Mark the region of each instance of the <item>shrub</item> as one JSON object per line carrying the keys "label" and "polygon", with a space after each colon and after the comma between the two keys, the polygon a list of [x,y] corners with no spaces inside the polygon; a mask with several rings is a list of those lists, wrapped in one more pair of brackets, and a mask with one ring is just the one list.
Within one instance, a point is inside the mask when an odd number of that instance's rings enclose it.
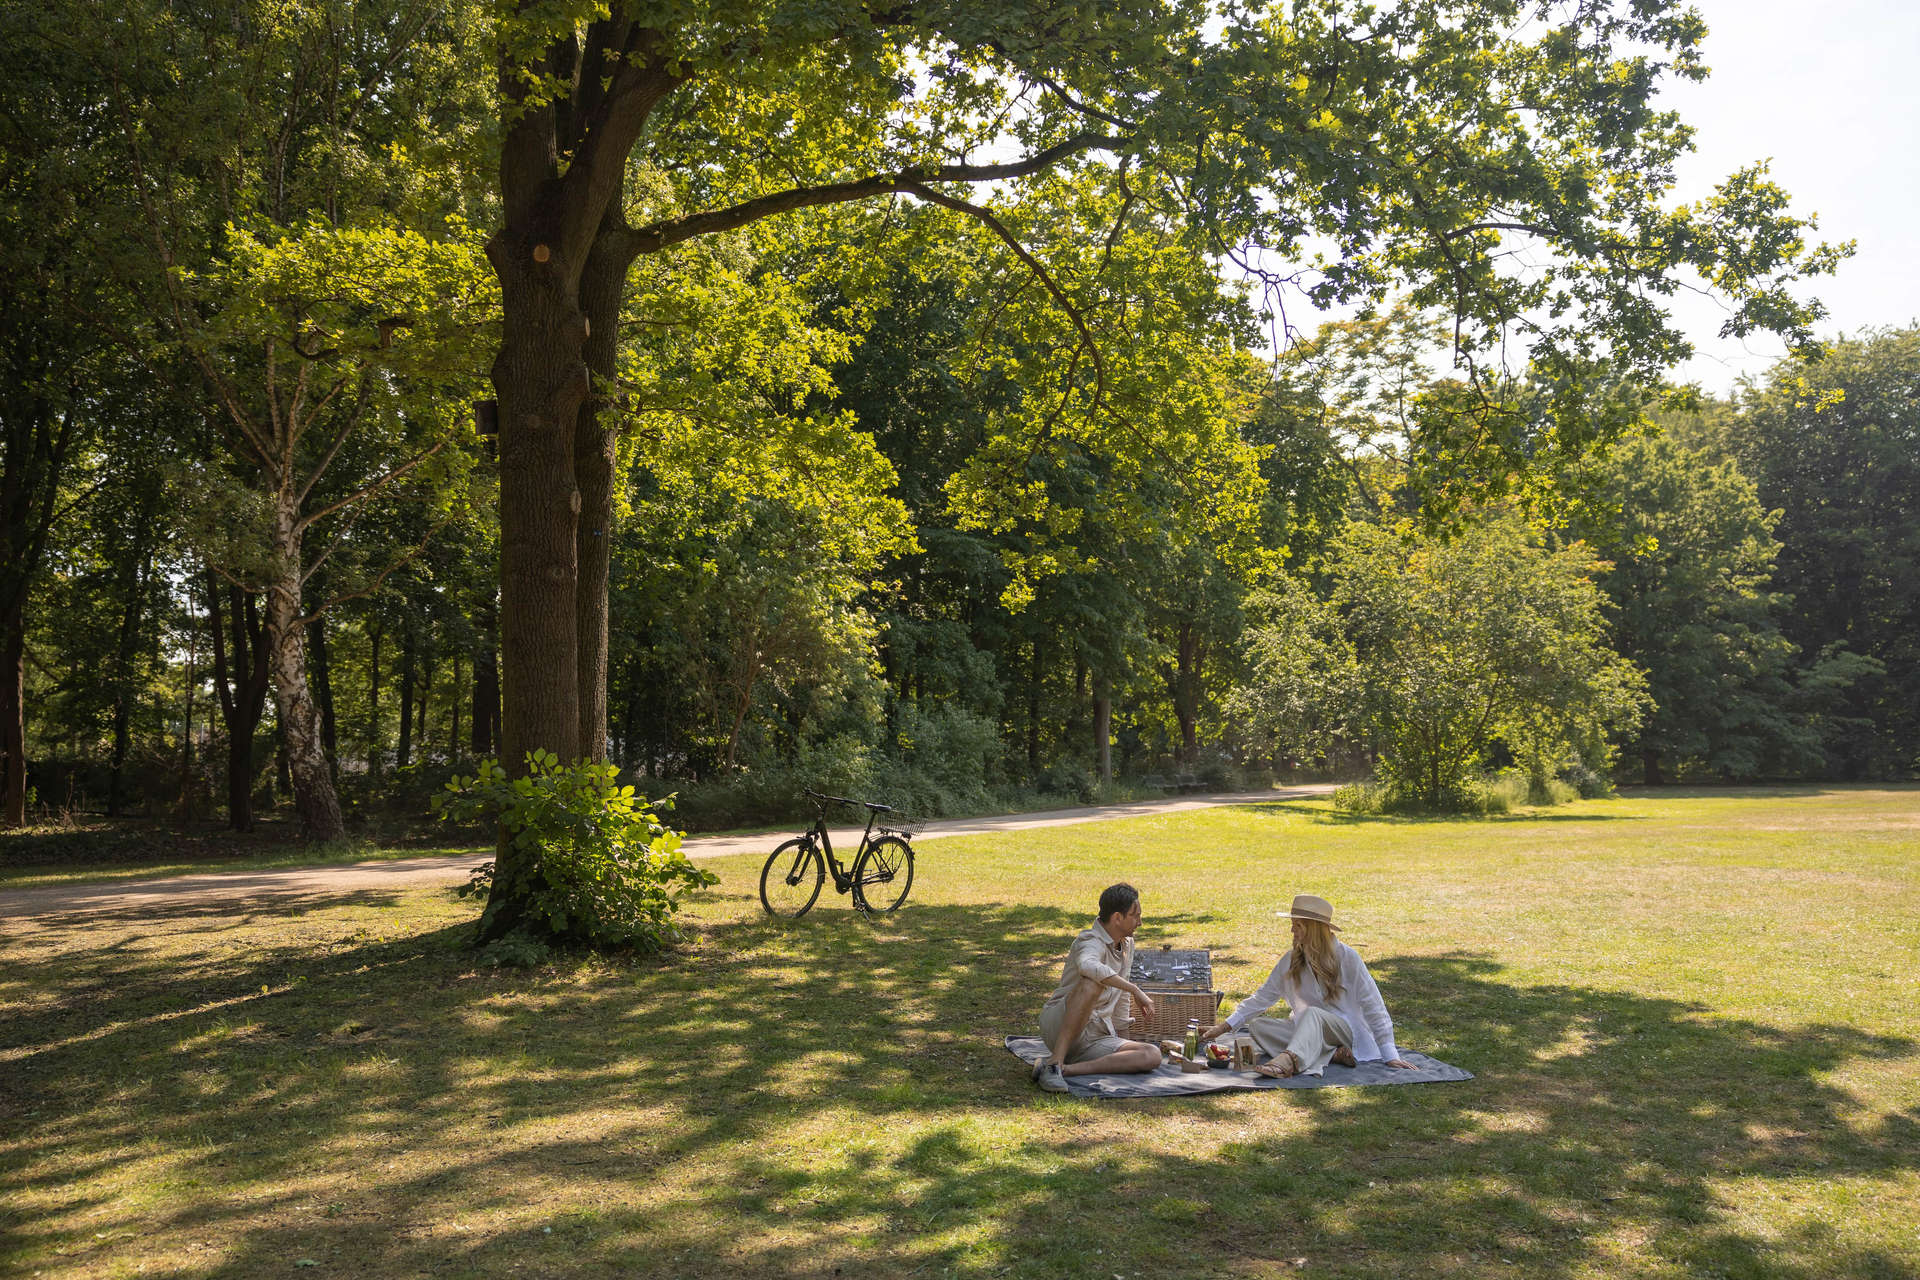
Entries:
{"label": "shrub", "polygon": [[[455,821],[497,820],[504,839],[519,856],[511,861],[516,882],[489,904],[481,923],[481,937],[493,936],[494,914],[504,900],[519,916],[513,928],[533,939],[654,951],[680,937],[673,920],[684,892],[717,883],[717,877],[691,863],[680,849],[681,834],[661,824],[650,801],[618,782],[615,766],[588,762],[564,765],[550,752],[529,753],[527,776],[510,779],[495,761],[484,762],[476,776],[453,778],[433,804],[435,811]],[[495,861],[477,869],[462,894],[491,896],[499,869]]]}
{"label": "shrub", "polygon": [[1044,795],[1069,797],[1084,805],[1093,803],[1097,793],[1097,787],[1090,770],[1079,761],[1063,757],[1052,762],[1042,770],[1036,780],[1036,790]]}
{"label": "shrub", "polygon": [[1567,767],[1562,773],[1566,783],[1581,799],[1607,798],[1616,794],[1610,777],[1581,763],[1576,763]]}
{"label": "shrub", "polygon": [[1338,787],[1333,794],[1333,803],[1337,809],[1354,814],[1376,814],[1384,812],[1387,798],[1387,789],[1382,784],[1375,782],[1353,782]]}
{"label": "shrub", "polygon": [[903,701],[895,710],[892,750],[876,764],[874,783],[877,791],[890,803],[925,817],[983,810],[995,805],[988,784],[990,766],[999,749],[997,726],[990,718],[949,703],[926,707]]}

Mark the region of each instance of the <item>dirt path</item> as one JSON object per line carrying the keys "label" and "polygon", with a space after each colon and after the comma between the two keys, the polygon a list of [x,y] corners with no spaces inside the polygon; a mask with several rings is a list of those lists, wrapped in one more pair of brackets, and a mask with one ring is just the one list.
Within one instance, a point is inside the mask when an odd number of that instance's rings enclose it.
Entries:
{"label": "dirt path", "polygon": [[[0,891],[0,920],[99,913],[137,915],[143,907],[206,907],[262,900],[313,901],[363,894],[381,894],[427,883],[459,881],[490,855],[477,851],[472,854],[301,868],[197,873],[142,880],[51,885]],[[918,842],[944,837],[985,834],[1191,811],[1214,807],[1300,798],[1329,793],[1333,786],[1316,784],[1263,792],[1197,796],[989,817],[936,820],[913,838]],[[776,833],[742,836],[689,838],[684,846],[691,858],[707,858],[766,851],[786,836]],[[857,847],[860,828],[835,828],[830,833],[837,850]]]}

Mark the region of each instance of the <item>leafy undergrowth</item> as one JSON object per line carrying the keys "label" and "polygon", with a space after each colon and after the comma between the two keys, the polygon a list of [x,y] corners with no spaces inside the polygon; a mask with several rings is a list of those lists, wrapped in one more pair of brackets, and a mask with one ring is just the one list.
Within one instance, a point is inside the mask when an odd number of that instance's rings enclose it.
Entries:
{"label": "leafy undergrowth", "polygon": [[[922,849],[912,898],[897,915],[868,923],[832,895],[798,924],[760,917],[751,858],[713,861],[723,883],[693,906],[697,937],[658,961],[572,958],[526,974],[478,968],[466,948],[473,910],[438,888],[253,907],[184,901],[159,911],[0,922],[0,1273],[51,1277],[166,1276],[1168,1276],[1888,1277],[1920,1270],[1920,1028],[1910,964],[1920,944],[1920,790],[1805,791],[1588,802],[1492,822],[1354,818],[1312,801],[936,842]],[[1147,944],[1209,945],[1230,996],[1257,986],[1284,936],[1276,912],[1296,890],[1325,893],[1380,980],[1406,1045],[1470,1068],[1471,1084],[1220,1096],[1191,1102],[1091,1103],[1036,1094],[999,1039],[1029,1024],[1100,887],[1122,877],[1144,890]]]}

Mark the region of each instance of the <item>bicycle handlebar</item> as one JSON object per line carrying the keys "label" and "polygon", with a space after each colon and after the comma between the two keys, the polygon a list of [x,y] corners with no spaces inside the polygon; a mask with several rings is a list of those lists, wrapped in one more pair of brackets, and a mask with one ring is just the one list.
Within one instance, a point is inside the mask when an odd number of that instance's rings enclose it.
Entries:
{"label": "bicycle handlebar", "polygon": [[894,812],[893,806],[821,793],[808,789],[803,789],[806,795],[817,800],[864,806],[874,812]]}

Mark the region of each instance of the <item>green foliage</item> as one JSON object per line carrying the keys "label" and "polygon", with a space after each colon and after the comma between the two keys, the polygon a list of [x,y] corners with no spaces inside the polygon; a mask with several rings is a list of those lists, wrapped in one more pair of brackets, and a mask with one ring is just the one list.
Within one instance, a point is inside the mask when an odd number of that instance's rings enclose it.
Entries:
{"label": "green foliage", "polygon": [[1600,593],[1590,577],[1599,567],[1582,545],[1555,550],[1536,545],[1516,518],[1494,514],[1446,542],[1420,535],[1410,526],[1353,525],[1337,541],[1326,569],[1330,593],[1323,600],[1284,580],[1267,596],[1267,622],[1251,629],[1248,644],[1252,678],[1235,701],[1255,731],[1274,741],[1331,749],[1340,737],[1352,737],[1378,754],[1378,772],[1391,801],[1429,810],[1462,811],[1486,808],[1476,772],[1496,739],[1507,745],[1528,775],[1530,798],[1552,799],[1554,779],[1566,763],[1604,764],[1607,732],[1632,727],[1645,709],[1644,676],[1605,646]]}
{"label": "green foliage", "polygon": [[1733,462],[1669,436],[1639,436],[1625,442],[1602,464],[1595,484],[1582,496],[1585,515],[1574,526],[1610,564],[1600,581],[1608,596],[1614,646],[1646,671],[1653,707],[1626,748],[1641,761],[1648,781],[1661,781],[1663,770],[1733,779],[1817,771],[1823,763],[1819,737],[1800,710],[1795,681],[1795,646],[1780,631],[1777,619],[1787,603],[1768,586],[1780,544],[1772,536],[1780,513],[1766,511],[1753,484]]}
{"label": "green foliage", "polygon": [[[1781,632],[1800,649],[1802,669],[1796,688],[1809,724],[1817,728],[1826,771],[1840,777],[1904,777],[1920,771],[1920,521],[1920,402],[1913,391],[1920,374],[1920,328],[1868,332],[1838,342],[1822,360],[1790,359],[1741,393],[1731,414],[1720,413],[1701,425],[1701,434],[1752,478],[1763,504],[1780,512],[1774,532],[1781,544],[1772,585],[1788,603],[1779,615]],[[1856,679],[1843,685],[1834,662],[1850,660]]]}
{"label": "green foliage", "polygon": [[[520,928],[541,940],[654,952],[680,936],[673,920],[683,893],[717,883],[717,877],[691,863],[680,849],[681,835],[660,823],[652,803],[617,782],[617,768],[587,761],[565,766],[549,752],[530,752],[526,775],[510,779],[499,764],[488,761],[477,775],[452,779],[434,809],[454,820],[497,822],[504,840],[522,855],[513,863],[527,879],[509,896],[526,906]],[[464,891],[472,896],[494,893],[497,862],[478,868]]]}

